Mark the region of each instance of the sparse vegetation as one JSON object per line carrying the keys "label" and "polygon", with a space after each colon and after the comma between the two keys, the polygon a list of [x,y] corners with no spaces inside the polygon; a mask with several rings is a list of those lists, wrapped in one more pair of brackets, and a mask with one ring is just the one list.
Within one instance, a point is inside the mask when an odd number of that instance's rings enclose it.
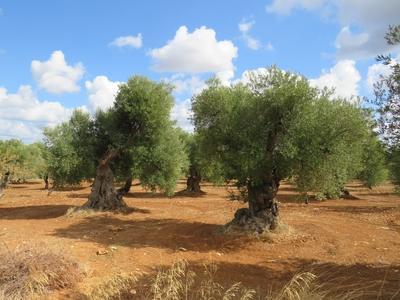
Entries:
{"label": "sparse vegetation", "polygon": [[139,277],[131,275],[120,275],[112,276],[96,287],[86,297],[93,300],[102,299],[137,299],[135,298],[158,300],[208,300],[212,299],[219,300],[254,300],[258,299],[271,300],[353,300],[369,299],[395,299],[397,292],[383,292],[377,288],[382,284],[380,282],[339,286],[333,277],[331,282],[321,282],[319,276],[310,271],[303,272],[296,274],[279,290],[271,290],[268,286],[257,290],[245,287],[242,283],[238,282],[229,284],[219,282],[216,278],[218,267],[217,263],[213,262],[204,265],[202,272],[195,273],[186,260],[180,260],[168,268],[159,271],[145,288],[141,290],[141,294],[137,294]]}
{"label": "sparse vegetation", "polygon": [[48,292],[74,287],[83,277],[84,273],[78,263],[65,254],[63,250],[49,247],[48,245],[40,245],[24,244],[14,249],[10,249],[1,243],[0,252],[0,299],[30,299],[44,294]]}

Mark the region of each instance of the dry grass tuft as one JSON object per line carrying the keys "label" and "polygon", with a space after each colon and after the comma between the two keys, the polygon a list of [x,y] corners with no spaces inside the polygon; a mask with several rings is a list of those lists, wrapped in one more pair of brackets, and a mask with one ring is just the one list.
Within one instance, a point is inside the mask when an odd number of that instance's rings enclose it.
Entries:
{"label": "dry grass tuft", "polygon": [[202,279],[189,269],[188,263],[185,260],[176,262],[171,268],[164,270],[160,270],[152,283],[150,295],[149,294],[148,299],[159,300],[163,299],[168,300],[192,299],[207,300],[211,299],[234,300],[234,299],[247,300],[254,299],[255,294],[256,294],[254,290],[244,288],[241,283],[236,283],[228,288],[226,288],[215,280],[215,275],[217,271],[217,265],[214,263],[204,265],[204,271]]}
{"label": "dry grass tuft", "polygon": [[92,209],[77,207],[70,207],[65,214],[65,216],[69,218],[78,217],[84,217],[94,215],[100,212]]}
{"label": "dry grass tuft", "polygon": [[[348,284],[344,285],[328,276],[317,276],[315,272],[304,272],[294,275],[290,281],[279,290],[266,293],[247,288],[238,282],[226,287],[215,279],[218,268],[215,263],[204,264],[204,272],[196,273],[191,270],[187,261],[183,260],[174,263],[171,267],[159,270],[155,277],[150,280],[150,284],[146,284],[143,293],[136,294],[136,284],[140,290],[139,278],[134,275],[119,275],[108,278],[93,290],[90,295],[85,295],[87,299],[96,300],[103,299],[107,300],[114,299],[185,300],[220,300],[300,300],[327,300],[384,299],[396,299],[400,292],[383,294],[379,289],[374,289],[371,293],[371,285]],[[318,278],[326,279],[322,284]],[[266,286],[264,291],[269,290]]]}
{"label": "dry grass tuft", "polygon": [[122,273],[105,278],[99,285],[98,285],[87,295],[84,297],[91,300],[100,300],[123,299],[135,299],[136,289],[135,291],[134,286],[137,281],[137,276],[134,274],[127,274]]}
{"label": "dry grass tuft", "polygon": [[30,247],[23,245],[12,251],[4,245],[0,247],[0,299],[27,299],[36,297],[50,291],[73,287],[76,283],[82,279],[84,274],[77,263],[60,251],[52,249],[45,245],[41,245]]}

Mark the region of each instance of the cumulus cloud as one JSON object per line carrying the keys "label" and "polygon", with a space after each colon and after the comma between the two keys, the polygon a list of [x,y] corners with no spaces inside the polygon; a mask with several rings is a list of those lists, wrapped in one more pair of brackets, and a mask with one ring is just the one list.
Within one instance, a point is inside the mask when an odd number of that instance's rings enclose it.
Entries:
{"label": "cumulus cloud", "polygon": [[94,80],[85,82],[85,86],[87,90],[88,94],[89,106],[92,111],[96,111],[97,109],[106,110],[110,108],[113,104],[116,96],[118,92],[119,86],[122,82],[115,82],[110,80],[105,76],[97,76]]}
{"label": "cumulus cloud", "polygon": [[223,72],[230,72],[232,75],[234,71],[233,59],[237,58],[237,48],[232,42],[227,40],[219,41],[216,38],[216,32],[212,29],[204,27],[195,29],[191,34],[186,26],[181,26],[177,31],[174,38],[166,43],[166,45],[160,48],[151,50],[149,54],[154,59],[154,70],[161,72],[166,72],[189,73],[193,74],[198,73],[205,73],[210,72],[214,73]]}
{"label": "cumulus cloud", "polygon": [[84,66],[80,63],[73,66],[67,64],[63,52],[58,50],[53,52],[49,60],[43,61],[34,60],[31,64],[31,71],[40,88],[44,89],[50,93],[59,94],[79,91],[80,89],[78,82],[83,76],[84,72]]}
{"label": "cumulus cloud", "polygon": [[190,99],[187,99],[183,101],[176,101],[171,113],[171,117],[172,119],[177,121],[178,126],[187,131],[192,132],[193,130],[193,126],[191,123],[190,119],[192,115],[191,108],[191,103]]}
{"label": "cumulus cloud", "polygon": [[256,69],[246,70],[242,73],[241,77],[233,81],[233,84],[236,84],[241,83],[246,84],[250,83],[250,80],[251,76],[265,75],[268,73],[268,69],[266,68],[261,67]]}
{"label": "cumulus cloud", "polygon": [[42,137],[42,129],[38,128],[33,123],[33,125],[28,122],[17,121],[5,120],[0,119],[0,139],[16,139],[14,138],[20,139],[27,143],[31,143],[40,140]]}
{"label": "cumulus cloud", "polygon": [[[365,82],[367,89],[370,93],[372,93],[374,89],[374,84],[379,81],[382,76],[385,77],[389,76],[392,72],[393,71],[391,67],[391,65],[385,65],[381,63],[377,63],[373,64],[368,67],[367,78]],[[393,60],[392,65],[400,62],[400,55],[398,55],[397,58],[393,58]]]}
{"label": "cumulus cloud", "polygon": [[184,74],[180,73],[176,74],[175,74],[168,78],[164,78],[164,81],[173,85],[174,87],[174,94],[179,95],[183,94],[187,94],[191,95],[199,93],[205,86],[205,81],[199,76],[194,75],[192,76],[188,76]]}
{"label": "cumulus cloud", "polygon": [[350,98],[354,96],[358,96],[359,91],[359,84],[361,77],[355,65],[355,61],[351,60],[341,60],[327,72],[323,72],[323,74],[318,78],[310,80],[310,84],[317,87],[321,89],[325,87],[331,88],[335,88],[335,92],[338,96]]}
{"label": "cumulus cloud", "polygon": [[108,45],[118,47],[120,48],[123,47],[128,47],[135,48],[137,49],[142,47],[143,41],[142,34],[140,33],[136,36],[131,36],[133,35],[126,36],[122,36],[117,38]]}
{"label": "cumulus cloud", "polygon": [[274,0],[271,4],[267,6],[267,11],[271,13],[275,13],[283,15],[288,15],[295,9],[300,8],[313,11],[319,11],[322,15],[327,11],[332,11],[337,21],[341,25],[341,29],[337,36],[335,44],[339,59],[363,59],[373,57],[380,53],[386,53],[394,50],[398,51],[399,47],[387,45],[384,39],[384,37],[389,25],[397,24],[400,17],[400,1],[396,0],[385,0],[384,2],[373,0]]}
{"label": "cumulus cloud", "polygon": [[[337,38],[336,43],[338,50],[338,56],[342,58],[351,58],[355,59],[362,58],[368,58],[376,56],[377,54],[395,50],[397,47],[387,45],[384,37],[389,25],[397,24],[400,18],[400,1],[396,0],[387,0],[383,2],[372,0],[342,0],[337,3],[338,7],[338,18],[343,27]],[[351,31],[352,27],[360,28],[360,32],[357,34]]]}
{"label": "cumulus cloud", "polygon": [[[255,20],[249,21],[242,20],[238,25],[239,30],[241,33],[241,38],[245,43],[247,47],[253,50],[258,50],[262,48],[263,48],[263,46],[261,42],[250,34],[250,30],[251,30],[255,23]],[[267,50],[273,50],[274,48],[270,42],[265,46],[266,51]]]}
{"label": "cumulus cloud", "polygon": [[16,93],[10,93],[4,88],[0,88],[0,137],[5,138],[20,138],[26,141],[33,141],[38,140],[41,136],[42,129],[47,126],[53,126],[61,122],[66,120],[70,117],[72,110],[66,108],[58,102],[42,101],[38,100],[29,85],[22,85]]}
{"label": "cumulus cloud", "polygon": [[251,36],[249,32],[251,30],[255,23],[255,21],[249,21],[247,22],[243,20],[243,21],[238,24],[239,31],[242,33],[241,37],[246,44],[248,48],[253,49],[251,50],[256,50],[260,49],[261,45],[261,42],[257,39]]}

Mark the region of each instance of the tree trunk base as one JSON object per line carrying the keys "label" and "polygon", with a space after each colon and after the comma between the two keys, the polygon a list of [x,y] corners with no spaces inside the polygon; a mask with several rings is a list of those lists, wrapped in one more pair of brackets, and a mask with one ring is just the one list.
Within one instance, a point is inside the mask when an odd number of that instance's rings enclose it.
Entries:
{"label": "tree trunk base", "polygon": [[259,234],[276,229],[278,225],[278,217],[273,210],[264,210],[260,211],[255,214],[251,214],[250,209],[246,208],[240,208],[235,213],[234,219],[225,225],[227,231],[241,231],[251,233],[255,233]]}
{"label": "tree trunk base", "polygon": [[101,165],[97,168],[97,172],[95,180],[92,189],[91,193],[88,200],[81,208],[86,209],[101,211],[108,211],[125,210],[127,207],[127,205],[123,199],[123,196],[127,187],[121,189],[117,191],[114,186],[114,177],[112,171],[107,163],[106,165]]}

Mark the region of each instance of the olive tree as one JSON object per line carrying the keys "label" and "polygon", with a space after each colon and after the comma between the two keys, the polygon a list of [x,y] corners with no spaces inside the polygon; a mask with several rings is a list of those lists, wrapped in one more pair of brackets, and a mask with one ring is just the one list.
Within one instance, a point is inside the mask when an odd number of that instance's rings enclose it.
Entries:
{"label": "olive tree", "polygon": [[[130,190],[133,179],[138,178],[144,187],[154,191],[158,189],[169,195],[173,194],[177,180],[181,176],[187,160],[175,123],[169,118],[173,103],[170,86],[164,83],[156,83],[144,77],[134,76],[124,84],[120,85],[114,104],[110,109],[105,111],[99,110],[94,117],[78,111],[74,113],[70,120],[51,130],[45,131],[50,157],[50,173],[56,182],[67,183],[78,183],[83,179],[94,178],[88,201],[82,207],[101,210],[113,210],[127,207],[122,197]],[[123,187],[115,189],[115,181],[124,181]]]}
{"label": "olive tree", "polygon": [[201,190],[200,183],[202,179],[202,174],[198,143],[197,139],[197,135],[187,132],[180,130],[180,137],[184,145],[184,149],[186,153],[188,159],[188,163],[185,172],[187,177],[186,184],[186,188],[185,192],[194,194],[203,192]]}
{"label": "olive tree", "polygon": [[92,151],[93,142],[92,127],[92,122],[88,114],[78,110],[73,112],[69,121],[63,123],[53,128],[45,128],[44,133],[45,138],[44,141],[45,147],[44,152],[47,165],[47,174],[53,181],[53,188],[59,188],[68,185],[78,185],[83,179],[90,179],[93,175],[95,168]]}
{"label": "olive tree", "polygon": [[0,142],[0,179],[2,187],[6,187],[8,182],[11,181],[18,182],[25,179],[30,176],[28,175],[29,170],[26,167],[25,163],[27,159],[27,154],[25,146],[20,140],[13,139]]}
{"label": "olive tree", "polygon": [[[249,83],[223,86],[216,80],[209,81],[206,89],[192,99],[193,119],[196,132],[199,136],[201,154],[216,166],[215,172],[228,181],[233,181],[249,203],[249,207],[237,211],[231,224],[242,226],[246,229],[259,232],[277,227],[278,221],[279,209],[276,197],[281,181],[288,178],[294,178],[299,188],[306,192],[317,187],[323,192],[331,192],[325,188],[331,186],[322,184],[333,180],[337,190],[352,174],[350,164],[361,159],[361,145],[368,130],[365,121],[363,111],[355,105],[339,100],[332,99],[332,94],[312,87],[304,77],[272,67],[263,73],[254,73],[250,76]],[[340,166],[334,165],[340,161]]]}
{"label": "olive tree", "polygon": [[[400,187],[400,102],[400,66],[399,57],[394,58],[389,55],[379,55],[377,59],[389,68],[390,72],[386,75],[381,75],[379,79],[374,85],[374,89],[376,109],[379,125],[381,137],[384,140],[389,152],[389,163],[391,178],[396,185]],[[390,26],[385,38],[389,45],[396,45],[400,44],[400,25],[395,26]]]}

